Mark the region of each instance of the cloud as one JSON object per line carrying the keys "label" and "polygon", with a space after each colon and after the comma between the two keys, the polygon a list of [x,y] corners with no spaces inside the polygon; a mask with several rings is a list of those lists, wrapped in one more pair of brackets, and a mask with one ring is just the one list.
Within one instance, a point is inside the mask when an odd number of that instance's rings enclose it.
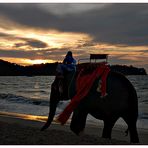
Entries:
{"label": "cloud", "polygon": [[0,32],[0,38],[5,37],[9,37],[9,35],[4,33]]}
{"label": "cloud", "polygon": [[34,47],[39,48],[43,48],[48,47],[47,44],[41,41],[37,40],[28,40],[27,43],[28,45]]}
{"label": "cloud", "polygon": [[27,58],[34,59],[42,57],[40,55],[38,56],[36,51],[28,51],[20,50],[16,50],[12,49],[14,50],[0,50],[0,57],[5,57],[20,58]]}
{"label": "cloud", "polygon": [[20,5],[22,7],[18,7],[19,5],[17,4],[0,4],[0,14],[3,16],[7,17],[11,20],[20,24],[28,26],[46,28],[52,27],[53,22],[56,18],[56,16],[49,13],[40,8],[38,4],[29,4],[25,3],[25,4]]}
{"label": "cloud", "polygon": [[148,49],[146,50],[140,50],[136,52],[143,52],[144,54],[148,54]]}
{"label": "cloud", "polygon": [[25,41],[25,43],[16,43],[14,47],[20,47],[25,46],[29,46],[33,48],[45,48],[49,46],[45,43],[39,40],[32,39],[22,38],[18,38]]}
{"label": "cloud", "polygon": [[[22,5],[14,4],[0,4],[0,14],[6,16],[10,19],[20,24],[29,26],[34,27],[39,27],[44,29],[49,28],[55,29],[67,32],[81,32],[90,34],[94,39],[95,41],[103,43],[118,44],[123,44],[131,46],[135,46],[148,45],[148,40],[147,42],[148,34],[148,28],[147,30],[148,22],[148,4],[107,4],[102,5],[98,3],[94,5],[90,4],[55,4],[46,4],[46,6],[42,4],[20,4]],[[48,7],[50,9],[47,11]]]}
{"label": "cloud", "polygon": [[48,46],[48,44],[42,41],[36,39],[30,38],[26,38],[13,35],[5,33],[0,33],[0,38],[6,38],[10,40],[17,40],[21,42],[19,43],[15,43],[14,47],[31,46],[29,47],[36,48],[47,48]]}
{"label": "cloud", "polygon": [[95,9],[102,9],[108,5],[111,5],[109,4],[102,3],[98,5],[97,5],[93,3],[82,3],[84,4],[77,3],[73,4],[75,3],[71,4],[73,3],[61,3],[59,7],[59,4],[55,3],[51,3],[53,4],[39,4],[39,7],[44,9],[46,11],[52,14],[60,16],[74,14],[78,14],[82,13]]}
{"label": "cloud", "polygon": [[[58,60],[62,60],[66,54],[68,50],[69,49],[63,48],[55,48],[55,49],[39,50],[20,50],[16,49],[6,50],[0,49],[0,57],[4,57],[19,58],[24,58],[33,60],[34,59],[42,59]],[[56,55],[56,59],[55,59],[55,55]],[[17,45],[20,46],[22,45]]]}

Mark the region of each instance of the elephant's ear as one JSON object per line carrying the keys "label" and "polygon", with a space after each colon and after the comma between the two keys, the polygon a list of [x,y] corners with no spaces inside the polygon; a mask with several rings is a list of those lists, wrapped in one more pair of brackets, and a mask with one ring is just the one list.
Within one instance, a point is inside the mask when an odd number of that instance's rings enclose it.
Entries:
{"label": "elephant's ear", "polygon": [[68,97],[69,99],[73,98],[76,93],[76,85],[75,76],[75,72],[70,72],[66,74],[65,77],[67,83],[68,91]]}

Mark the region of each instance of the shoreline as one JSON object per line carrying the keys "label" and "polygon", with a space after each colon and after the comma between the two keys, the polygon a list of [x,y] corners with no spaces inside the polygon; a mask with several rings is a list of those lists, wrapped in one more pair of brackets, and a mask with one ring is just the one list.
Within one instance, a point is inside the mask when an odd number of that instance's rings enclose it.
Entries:
{"label": "shoreline", "polygon": [[[113,128],[112,135],[112,140],[101,138],[103,127],[100,125],[96,126],[94,125],[86,124],[85,131],[79,136],[77,136],[70,130],[69,123],[68,123],[63,126],[58,123],[54,122],[51,125],[48,129],[44,131],[40,131],[41,127],[43,126],[45,122],[44,121],[40,121],[28,119],[25,119],[18,117],[2,115],[2,113],[0,113],[0,127],[1,125],[0,131],[1,135],[0,136],[0,144],[3,145],[33,145],[130,145],[129,140],[129,133],[127,137],[125,137],[125,128],[123,128],[116,126]],[[148,130],[138,129],[139,137],[140,141],[139,145],[147,145],[148,143]]]}
{"label": "shoreline", "polygon": [[[29,120],[33,121],[44,122],[44,123],[46,122],[48,117],[46,116],[39,116],[35,115],[25,114],[10,112],[0,111],[0,117],[7,117],[19,119]],[[87,122],[86,124],[89,126],[94,127],[98,128],[96,127],[102,128],[103,125],[103,121],[99,120],[101,121],[97,124],[99,125],[96,125],[96,122],[92,122],[88,121]],[[117,121],[114,127],[115,130],[120,130],[118,131],[125,130],[127,129],[127,126],[119,124],[118,123]],[[141,132],[145,132],[148,133],[148,129],[147,128],[143,128],[139,127],[136,129]],[[52,122],[53,124],[57,124],[59,125],[61,124],[56,121],[56,117],[55,117]],[[68,119],[67,123],[64,125],[70,125],[70,120],[72,119]]]}

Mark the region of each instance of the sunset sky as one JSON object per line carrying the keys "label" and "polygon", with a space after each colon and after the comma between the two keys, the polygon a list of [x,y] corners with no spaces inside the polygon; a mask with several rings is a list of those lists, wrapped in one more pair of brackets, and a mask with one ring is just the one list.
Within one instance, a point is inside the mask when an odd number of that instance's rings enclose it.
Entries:
{"label": "sunset sky", "polygon": [[112,4],[106,3],[88,4],[56,3],[58,4],[50,3],[46,4],[40,3],[28,4],[22,3],[6,4],[0,3],[0,59],[24,65],[51,62],[62,61],[67,51],[69,50],[73,51],[74,56],[77,60],[81,58],[88,58],[90,53],[105,53],[109,54],[109,64],[122,64],[131,65],[139,67],[144,67],[148,72],[148,4]]}

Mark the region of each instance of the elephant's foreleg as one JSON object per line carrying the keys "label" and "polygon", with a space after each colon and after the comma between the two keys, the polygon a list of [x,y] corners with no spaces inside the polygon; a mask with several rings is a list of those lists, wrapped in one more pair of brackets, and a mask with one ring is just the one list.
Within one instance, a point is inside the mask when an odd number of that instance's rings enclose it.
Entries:
{"label": "elephant's foreleg", "polygon": [[87,116],[88,113],[87,113],[83,111],[78,110],[76,109],[73,113],[72,119],[71,122],[70,129],[77,135],[79,135],[80,132],[84,130],[86,124],[86,120]]}
{"label": "elephant's foreleg", "polygon": [[112,129],[114,125],[117,120],[117,118],[113,120],[104,120],[104,126],[102,136],[103,138],[107,138],[111,139],[111,137]]}

